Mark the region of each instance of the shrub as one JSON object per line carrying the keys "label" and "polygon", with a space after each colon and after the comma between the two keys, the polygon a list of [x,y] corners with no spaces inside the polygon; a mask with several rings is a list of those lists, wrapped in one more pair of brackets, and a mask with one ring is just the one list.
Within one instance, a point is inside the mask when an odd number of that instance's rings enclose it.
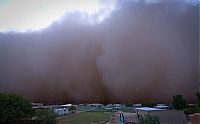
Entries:
{"label": "shrub", "polygon": [[196,105],[191,105],[193,106],[189,106],[186,108],[182,110],[186,113],[185,114],[189,115],[190,114],[199,113],[200,111],[200,107]]}
{"label": "shrub", "polygon": [[183,109],[187,107],[186,101],[187,100],[183,99],[182,95],[176,95],[172,97],[174,98],[173,99],[172,106],[173,108],[179,110]]}
{"label": "shrub", "polygon": [[69,107],[69,111],[73,113],[75,113],[76,107],[72,105],[72,106]]}
{"label": "shrub", "polygon": [[158,116],[147,114],[143,115],[145,116],[141,116],[141,118],[139,120],[139,124],[160,124],[160,121]]}
{"label": "shrub", "polygon": [[200,92],[198,92],[197,94],[196,92],[197,102],[198,106],[200,107]]}
{"label": "shrub", "polygon": [[0,93],[0,114],[1,120],[0,118],[0,123],[4,123],[10,121],[17,120],[26,119],[32,116],[33,112],[33,111],[32,107],[31,102],[30,102],[26,99],[20,96],[14,94],[6,93]]}
{"label": "shrub", "polygon": [[133,104],[132,103],[128,103],[124,105],[126,105],[126,107],[133,107]]}
{"label": "shrub", "polygon": [[36,109],[35,111],[35,115],[37,120],[41,120],[42,124],[56,124],[56,117],[54,113],[53,114],[53,110],[49,109]]}

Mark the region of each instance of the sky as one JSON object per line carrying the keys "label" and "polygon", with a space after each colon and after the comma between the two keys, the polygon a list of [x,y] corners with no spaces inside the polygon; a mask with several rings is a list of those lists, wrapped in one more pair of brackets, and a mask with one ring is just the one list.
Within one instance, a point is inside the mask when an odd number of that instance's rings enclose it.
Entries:
{"label": "sky", "polygon": [[[0,25],[0,32],[15,31],[23,32],[30,31],[34,31],[43,29],[49,26],[54,22],[62,19],[63,16],[67,13],[73,12],[74,11],[78,11],[82,13],[82,17],[85,18],[86,15],[90,15],[84,20],[86,24],[87,23],[93,24],[98,23],[105,19],[120,1],[118,0],[82,0],[84,1],[78,0],[60,0],[59,2],[56,0],[50,0],[52,1],[46,0],[12,0],[0,0],[0,18],[1,16]],[[153,4],[157,3],[161,1],[167,1],[165,0],[122,0],[125,1],[145,1],[145,3],[153,3]],[[198,0],[183,0],[185,3],[196,4],[198,3]],[[92,15],[97,15],[98,13],[98,16],[94,18]],[[177,0],[180,1],[182,0]]]}
{"label": "sky", "polygon": [[195,102],[195,95],[200,89],[199,72],[200,68],[199,63],[199,34],[199,0],[95,0],[87,0],[83,1],[77,0],[70,1],[62,0],[58,1],[54,0],[50,1],[30,0],[0,0],[0,92],[10,92],[19,94],[28,98],[33,102],[74,103],[92,103],[96,102],[105,103],[138,103],[150,101],[163,102],[170,102],[173,95],[180,94],[190,102]]}
{"label": "sky", "polygon": [[[89,15],[93,15],[99,12],[100,11],[102,11],[98,18],[94,21],[96,22],[100,22],[113,8],[116,1],[114,0],[110,0],[106,1],[106,3],[102,0],[82,0],[84,1],[78,0],[59,0],[59,2],[56,0],[50,0],[52,1],[46,0],[0,0],[0,15],[1,19],[0,24],[0,31],[7,31],[11,30],[24,31],[22,32],[29,30],[37,30],[45,28],[49,26],[55,21],[60,19],[65,13],[74,11],[78,11],[83,13],[87,13]],[[90,22],[93,23],[95,22]]]}

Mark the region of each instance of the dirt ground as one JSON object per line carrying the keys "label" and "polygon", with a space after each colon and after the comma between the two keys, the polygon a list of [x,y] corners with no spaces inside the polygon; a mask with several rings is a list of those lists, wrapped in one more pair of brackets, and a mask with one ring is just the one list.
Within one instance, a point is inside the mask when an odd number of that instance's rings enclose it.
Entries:
{"label": "dirt ground", "polygon": [[132,122],[136,122],[135,123],[138,121],[136,113],[122,112],[116,112],[113,114],[112,121],[111,120],[112,124],[121,124],[120,119],[120,113],[123,113],[124,117],[125,123],[130,122],[128,123]]}

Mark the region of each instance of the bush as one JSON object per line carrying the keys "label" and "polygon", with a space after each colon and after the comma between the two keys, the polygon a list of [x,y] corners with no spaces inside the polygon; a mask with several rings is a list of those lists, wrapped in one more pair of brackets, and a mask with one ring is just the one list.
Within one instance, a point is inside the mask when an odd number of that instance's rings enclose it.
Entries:
{"label": "bush", "polygon": [[147,114],[145,114],[144,117],[142,115],[141,118],[139,120],[139,124],[160,124],[160,121],[158,116]]}
{"label": "bush", "polygon": [[75,113],[76,107],[72,105],[72,106],[69,107],[69,111],[73,113]]}
{"label": "bush", "polygon": [[54,113],[53,114],[53,110],[49,109],[36,109],[35,111],[35,115],[37,120],[41,120],[42,124],[56,124],[56,117]]}
{"label": "bush", "polygon": [[186,108],[182,110],[184,111],[186,115],[197,113],[199,113],[200,111],[200,107],[196,105],[191,105],[193,106],[189,106]]}
{"label": "bush", "polygon": [[196,92],[197,102],[198,106],[200,107],[200,92],[198,92],[197,94]]}
{"label": "bush", "polygon": [[173,98],[172,107],[177,110],[181,110],[187,107],[186,101],[187,100],[183,99],[182,95],[177,95],[173,96]]}
{"label": "bush", "polygon": [[127,107],[133,107],[133,104],[132,103],[128,103],[124,105]]}
{"label": "bush", "polygon": [[32,116],[33,112],[33,111],[32,107],[31,102],[30,102],[26,99],[20,96],[14,94],[4,93],[0,93],[0,114],[1,120],[0,118],[0,123],[4,123],[9,121],[18,120],[26,119]]}

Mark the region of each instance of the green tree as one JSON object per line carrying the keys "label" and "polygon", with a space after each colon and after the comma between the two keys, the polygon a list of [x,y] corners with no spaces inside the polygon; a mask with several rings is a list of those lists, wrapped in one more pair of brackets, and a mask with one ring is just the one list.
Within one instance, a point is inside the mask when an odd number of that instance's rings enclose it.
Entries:
{"label": "green tree", "polygon": [[181,110],[187,107],[186,101],[187,100],[183,99],[182,95],[176,95],[172,97],[174,98],[173,99],[172,106],[174,109]]}
{"label": "green tree", "polygon": [[0,93],[0,114],[1,120],[0,118],[0,123],[4,123],[8,121],[17,120],[25,119],[31,117],[33,113],[33,111],[32,107],[31,102],[24,98],[20,96],[14,94],[6,93]]}
{"label": "green tree", "polygon": [[68,110],[72,112],[73,114],[75,112],[76,108],[76,107],[72,105],[73,106],[70,106]]}
{"label": "green tree", "polygon": [[128,103],[124,105],[127,107],[133,107],[133,104],[132,103]]}
{"label": "green tree", "polygon": [[145,116],[141,116],[141,118],[139,120],[139,124],[160,124],[160,120],[158,116],[147,114],[143,115]]}
{"label": "green tree", "polygon": [[200,107],[197,105],[191,105],[186,108],[182,110],[184,111],[186,115],[194,114],[195,113],[199,113],[200,111]]}
{"label": "green tree", "polygon": [[35,115],[33,116],[35,116],[37,120],[41,120],[41,123],[44,124],[56,124],[56,117],[52,109],[36,109],[35,111]]}
{"label": "green tree", "polygon": [[197,94],[196,92],[197,102],[198,106],[200,107],[200,92],[198,92]]}

